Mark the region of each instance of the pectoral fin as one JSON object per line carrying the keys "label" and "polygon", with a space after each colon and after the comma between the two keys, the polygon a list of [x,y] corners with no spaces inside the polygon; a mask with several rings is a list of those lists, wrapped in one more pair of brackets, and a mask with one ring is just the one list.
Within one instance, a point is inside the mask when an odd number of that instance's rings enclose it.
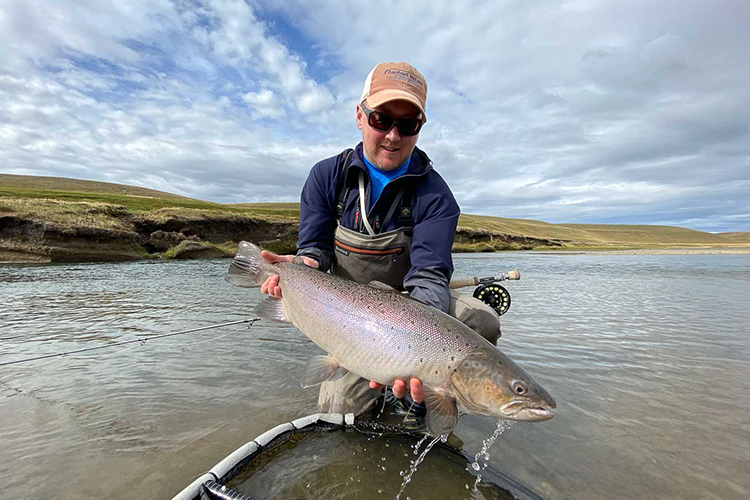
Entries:
{"label": "pectoral fin", "polygon": [[449,434],[455,427],[458,421],[458,411],[456,402],[454,398],[441,390],[435,390],[427,386],[423,385],[424,399],[427,410],[426,421],[428,432],[433,435]]}
{"label": "pectoral fin", "polygon": [[289,319],[284,315],[283,304],[282,300],[269,297],[260,302],[255,309],[255,314],[259,317],[266,320],[281,323],[290,323]]}
{"label": "pectoral fin", "polygon": [[310,387],[318,385],[327,380],[337,380],[349,371],[339,365],[336,359],[331,356],[319,355],[311,358],[307,365],[305,377],[302,387]]}

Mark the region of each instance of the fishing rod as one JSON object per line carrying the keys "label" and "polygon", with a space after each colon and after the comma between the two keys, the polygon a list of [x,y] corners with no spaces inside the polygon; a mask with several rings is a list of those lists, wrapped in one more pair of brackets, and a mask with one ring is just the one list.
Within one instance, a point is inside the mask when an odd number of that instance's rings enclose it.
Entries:
{"label": "fishing rod", "polygon": [[222,327],[249,323],[252,327],[254,323],[260,319],[259,317],[202,327],[176,332],[156,335],[145,338],[119,342],[115,342],[111,344],[80,349],[58,353],[49,354],[7,362],[0,363],[0,367],[29,362],[52,358],[59,357],[113,347],[117,347],[134,343],[140,343],[144,346],[147,341],[162,338],[180,335]]}
{"label": "fishing rod", "polygon": [[510,309],[511,300],[509,292],[496,282],[510,280],[520,280],[521,275],[519,270],[513,270],[506,273],[502,273],[496,276],[484,277],[477,277],[465,278],[452,281],[448,284],[450,289],[455,289],[473,286],[477,286],[473,294],[474,297],[487,304],[494,309],[498,316],[505,314]]}

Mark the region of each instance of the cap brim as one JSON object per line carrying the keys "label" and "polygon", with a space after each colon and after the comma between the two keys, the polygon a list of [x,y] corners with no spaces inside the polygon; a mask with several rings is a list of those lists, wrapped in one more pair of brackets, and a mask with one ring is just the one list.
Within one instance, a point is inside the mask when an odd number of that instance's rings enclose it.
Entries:
{"label": "cap brim", "polygon": [[402,90],[394,89],[389,89],[378,92],[367,97],[367,103],[370,108],[375,108],[388,102],[399,100],[405,100],[415,105],[419,109],[422,114],[423,122],[427,122],[426,113],[420,101],[412,94]]}

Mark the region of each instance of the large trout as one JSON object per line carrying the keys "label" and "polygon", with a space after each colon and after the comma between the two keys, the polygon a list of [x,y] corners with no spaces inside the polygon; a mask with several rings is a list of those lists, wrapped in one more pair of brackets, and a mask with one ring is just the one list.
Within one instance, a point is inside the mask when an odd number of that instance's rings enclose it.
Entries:
{"label": "large trout", "polygon": [[283,299],[265,299],[256,312],[264,319],[290,322],[329,355],[313,357],[308,366],[304,385],[315,385],[341,376],[348,371],[384,385],[390,384],[397,378],[416,377],[422,381],[427,411],[426,420],[428,431],[434,435],[448,433],[457,425],[459,405],[464,412],[511,420],[534,421],[551,419],[556,405],[552,397],[523,370],[494,346],[458,320],[438,310],[396,292],[374,286],[361,284],[317,270],[299,263],[270,263],[263,259],[258,246],[242,241],[225,280],[238,286],[257,287],[270,275],[278,275]]}

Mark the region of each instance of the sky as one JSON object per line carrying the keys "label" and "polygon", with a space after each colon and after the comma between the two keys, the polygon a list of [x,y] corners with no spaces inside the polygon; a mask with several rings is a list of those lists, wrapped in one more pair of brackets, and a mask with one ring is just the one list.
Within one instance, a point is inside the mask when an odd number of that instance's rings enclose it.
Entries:
{"label": "sky", "polygon": [[306,0],[0,0],[0,173],[67,177],[135,185],[222,203],[296,201],[311,166],[361,141],[354,114],[366,75],[380,61],[410,61],[428,81],[427,121],[418,140],[454,193],[463,213],[567,223],[675,225],[710,232],[750,231],[750,2],[739,0],[414,1]]}

